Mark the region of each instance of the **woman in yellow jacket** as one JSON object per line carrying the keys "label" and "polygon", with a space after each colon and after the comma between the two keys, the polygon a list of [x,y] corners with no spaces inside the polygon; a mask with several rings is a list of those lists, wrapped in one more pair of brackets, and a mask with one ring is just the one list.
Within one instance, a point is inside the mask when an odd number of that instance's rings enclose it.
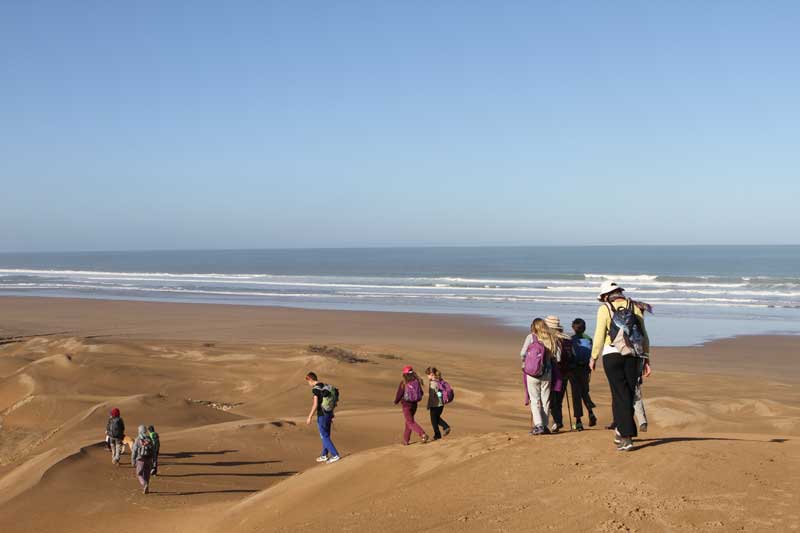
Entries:
{"label": "woman in yellow jacket", "polygon": [[[644,304],[633,302],[624,295],[624,289],[612,281],[607,281],[602,284],[598,298],[602,303],[598,309],[590,368],[594,371],[598,357],[603,356],[603,365],[610,386],[612,397],[612,409],[617,435],[615,441],[620,451],[630,450],[633,446],[632,439],[638,435],[636,424],[634,420],[634,404],[636,388],[641,374],[646,377],[650,375],[649,356],[649,341],[644,325]],[[643,335],[642,344],[644,358],[635,356],[630,350],[620,346],[619,340],[611,337],[613,312],[628,307],[632,309],[639,321]],[[644,365],[639,366],[643,359]]]}

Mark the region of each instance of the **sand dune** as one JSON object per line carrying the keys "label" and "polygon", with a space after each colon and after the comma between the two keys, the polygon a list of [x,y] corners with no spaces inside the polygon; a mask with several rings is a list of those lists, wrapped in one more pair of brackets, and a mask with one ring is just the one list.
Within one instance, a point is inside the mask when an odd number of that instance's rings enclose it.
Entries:
{"label": "sand dune", "polygon": [[[654,350],[656,372],[645,386],[651,428],[634,452],[621,454],[612,447],[610,432],[598,428],[539,438],[527,437],[528,411],[523,407],[516,354],[522,333],[463,317],[326,312],[210,306],[0,298],[0,315],[6,339],[0,346],[0,531],[101,531],[139,527],[145,519],[148,531],[403,531],[410,529],[485,531],[573,530],[624,531],[792,530],[800,527],[800,405],[795,338],[745,338],[694,348]],[[439,365],[456,389],[456,402],[444,412],[454,432],[439,443],[399,445],[403,417],[392,401],[402,365]],[[139,423],[154,423],[163,437],[161,467],[151,495],[141,495],[127,456],[115,468],[101,442],[109,408],[120,407],[130,434]],[[320,437],[305,422],[311,396],[302,376],[311,368],[342,389],[342,399],[334,426],[334,439],[346,457],[335,465],[316,465]],[[609,420],[608,388],[601,370],[592,379],[601,425]],[[750,365],[755,346],[759,348],[759,365]],[[421,408],[418,420],[428,428],[427,412]]]}

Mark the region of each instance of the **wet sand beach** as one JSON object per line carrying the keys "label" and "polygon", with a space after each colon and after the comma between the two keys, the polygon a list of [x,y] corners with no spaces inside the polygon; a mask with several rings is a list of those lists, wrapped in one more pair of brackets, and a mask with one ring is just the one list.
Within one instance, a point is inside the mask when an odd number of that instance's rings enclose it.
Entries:
{"label": "wet sand beach", "polygon": [[[790,531],[800,528],[800,375],[798,336],[743,336],[694,347],[653,349],[653,375],[643,389],[651,426],[632,452],[617,453],[604,426],[610,421],[610,393],[601,368],[591,379],[600,425],[583,431],[528,438],[529,412],[523,403],[518,354],[528,324],[513,329],[476,316],[326,311],[242,306],[1,297],[0,314],[0,531],[110,531],[147,527],[149,532],[258,531],[405,531],[410,526],[437,531],[528,531],[532,530],[635,531]],[[401,446],[402,414],[392,403],[402,366],[438,366],[457,393],[443,414],[454,430],[446,439],[423,445],[413,436],[411,446]],[[117,468],[101,443],[109,408],[120,407],[130,434],[138,424],[154,424],[161,435],[162,460],[150,494],[142,495],[127,454]],[[310,369],[342,391],[332,437],[344,458],[335,465],[315,464],[321,443],[315,425],[305,425],[312,395],[302,378]],[[416,420],[429,431],[428,412],[421,406]]]}

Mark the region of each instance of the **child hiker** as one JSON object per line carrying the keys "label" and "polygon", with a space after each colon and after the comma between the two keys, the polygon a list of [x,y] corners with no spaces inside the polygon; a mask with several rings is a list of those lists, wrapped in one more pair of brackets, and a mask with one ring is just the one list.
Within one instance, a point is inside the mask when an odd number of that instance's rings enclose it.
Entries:
{"label": "child hiker", "polygon": [[306,421],[307,425],[311,424],[312,418],[316,412],[317,418],[317,425],[322,443],[322,451],[316,462],[331,464],[340,460],[339,453],[331,439],[332,424],[334,416],[334,410],[338,401],[338,390],[331,385],[327,385],[319,381],[317,375],[313,372],[309,372],[305,378],[306,382],[312,389],[313,398],[311,410]]}
{"label": "child hiker", "polygon": [[529,434],[533,436],[549,434],[548,421],[550,406],[550,385],[552,374],[553,358],[559,346],[559,340],[548,327],[543,319],[537,318],[531,323],[531,332],[525,339],[520,354],[524,379],[525,379],[526,405],[530,404],[532,415],[532,428]]}
{"label": "child hiker", "polygon": [[422,443],[428,443],[429,437],[414,419],[415,414],[417,410],[418,402],[422,400],[423,394],[422,380],[417,375],[411,366],[405,366],[402,372],[402,379],[398,387],[394,403],[396,404],[401,403],[405,422],[403,438],[403,444],[408,446],[412,432],[417,433],[422,439]]}
{"label": "child hiker", "polygon": [[155,447],[144,425],[138,426],[138,434],[131,449],[131,465],[135,468],[137,477],[142,487],[143,494],[148,494],[149,490],[149,483],[153,466],[153,461],[155,454]]}
{"label": "child hiker", "polygon": [[444,437],[450,433],[451,429],[449,425],[442,417],[445,404],[445,399],[443,396],[444,391],[440,390],[440,383],[443,382],[441,373],[434,367],[428,367],[425,372],[429,379],[428,401],[427,405],[430,412],[431,423],[434,431],[434,441],[443,438],[439,428],[441,427],[444,432]]}
{"label": "child hiker", "polygon": [[575,318],[572,323],[574,334],[572,338],[572,344],[574,363],[574,367],[570,381],[573,397],[575,417],[576,417],[575,429],[579,431],[583,430],[582,418],[583,414],[583,405],[587,407],[589,419],[589,426],[597,425],[597,419],[593,411],[595,405],[590,396],[590,385],[591,371],[589,367],[592,349],[592,338],[586,335],[586,322],[581,318]]}

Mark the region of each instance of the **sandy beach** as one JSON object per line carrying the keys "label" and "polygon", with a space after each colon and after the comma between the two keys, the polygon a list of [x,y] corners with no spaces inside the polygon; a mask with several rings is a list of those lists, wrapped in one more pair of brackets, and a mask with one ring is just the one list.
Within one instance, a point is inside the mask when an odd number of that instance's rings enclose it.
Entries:
{"label": "sandy beach", "polygon": [[[433,531],[732,531],[795,530],[800,528],[800,374],[798,337],[739,337],[688,348],[654,348],[652,376],[644,386],[651,429],[640,436],[632,453],[617,453],[603,425],[610,421],[610,392],[601,368],[591,380],[600,424],[585,431],[531,438],[520,383],[518,351],[528,325],[513,329],[473,316],[325,311],[240,306],[2,297],[0,305],[0,528],[4,532],[110,531],[146,527],[149,532],[258,531],[406,531],[409,523]],[[402,366],[438,366],[456,391],[456,401],[444,410],[453,434],[436,443],[401,446],[402,413],[392,402]],[[117,406],[131,431],[140,423],[154,424],[161,435],[161,465],[150,494],[142,495],[126,454],[116,468],[102,443],[108,410]],[[342,395],[332,435],[344,458],[335,465],[315,464],[320,445],[316,427],[304,424],[312,396],[302,378],[309,369],[340,388]],[[428,413],[421,408],[416,420],[429,429]]]}

